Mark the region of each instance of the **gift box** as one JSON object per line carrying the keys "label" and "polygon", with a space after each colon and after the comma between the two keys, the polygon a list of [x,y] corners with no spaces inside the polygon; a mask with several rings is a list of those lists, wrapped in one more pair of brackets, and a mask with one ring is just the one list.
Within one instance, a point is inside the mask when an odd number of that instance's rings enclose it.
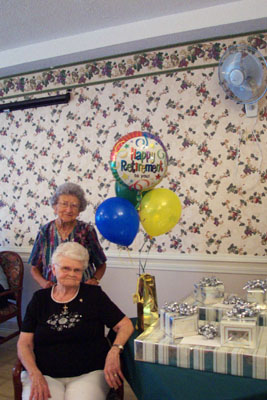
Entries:
{"label": "gift box", "polygon": [[194,294],[195,300],[201,304],[212,304],[222,302],[224,298],[224,285],[220,280],[219,282],[216,278],[212,277],[213,278],[203,278],[198,284],[194,284]]}
{"label": "gift box", "polygon": [[258,324],[259,326],[263,326],[267,327],[267,311],[261,311],[258,316]]}
{"label": "gift box", "polygon": [[[226,315],[227,311],[231,310],[232,306],[233,305],[229,304],[217,303],[218,304],[204,305],[199,305],[198,308],[198,328],[207,324],[211,324],[218,328],[218,336],[220,336],[220,322],[225,315]],[[231,295],[234,296],[236,295]]]}
{"label": "gift box", "polygon": [[206,307],[199,307],[198,314],[198,328],[200,328],[208,324],[211,324],[217,328],[218,334],[220,337],[220,322],[226,312],[226,310],[216,308]]}
{"label": "gift box", "polygon": [[221,344],[222,346],[246,348],[255,348],[258,343],[258,335],[259,327],[257,321],[257,317],[246,318],[230,317],[224,316],[220,322],[221,340]]}
{"label": "gift box", "polygon": [[265,304],[266,298],[266,293],[264,290],[260,289],[248,289],[247,292],[247,301],[250,302],[255,303],[262,308],[266,308],[266,302]]}
{"label": "gift box", "polygon": [[247,301],[252,303],[256,303],[259,309],[267,309],[267,280],[252,280],[247,282],[243,289],[247,290]]}
{"label": "gift box", "polygon": [[160,309],[160,328],[168,335],[174,338],[190,336],[197,334],[198,328],[198,317],[197,313],[191,315],[187,315],[183,316],[175,312],[168,312],[164,309]]}
{"label": "gift box", "polygon": [[259,327],[258,338],[259,343],[257,348],[236,348],[224,346],[213,347],[209,344],[214,341],[205,340],[206,345],[182,344],[183,339],[189,341],[192,337],[175,339],[166,334],[160,328],[159,320],[156,324],[150,327],[135,339],[134,344],[135,360],[140,361],[155,363],[204,371],[262,379],[267,379],[267,327]]}

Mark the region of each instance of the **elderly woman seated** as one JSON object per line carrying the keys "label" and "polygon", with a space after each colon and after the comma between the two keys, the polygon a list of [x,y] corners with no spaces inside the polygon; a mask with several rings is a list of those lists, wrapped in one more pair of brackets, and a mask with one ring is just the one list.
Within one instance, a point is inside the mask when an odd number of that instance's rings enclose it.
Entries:
{"label": "elderly woman seated", "polygon": [[[120,353],[133,331],[132,323],[102,290],[100,286],[85,284],[81,282],[84,270],[88,265],[88,251],[81,245],[75,242],[66,242],[58,246],[52,257],[52,266],[57,282],[52,288],[42,289],[35,292],[27,308],[18,343],[18,355],[26,370],[22,372],[23,392],[23,400],[105,400],[110,387],[117,389],[124,377],[120,365]],[[104,325],[115,330],[116,336],[111,349],[104,335]]]}

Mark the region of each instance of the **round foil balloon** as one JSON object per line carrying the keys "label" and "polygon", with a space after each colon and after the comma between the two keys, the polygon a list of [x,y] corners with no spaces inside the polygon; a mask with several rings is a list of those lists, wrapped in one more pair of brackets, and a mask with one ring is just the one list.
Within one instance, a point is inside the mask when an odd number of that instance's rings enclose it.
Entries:
{"label": "round foil balloon", "polygon": [[148,190],[158,184],[163,178],[167,172],[168,158],[166,150],[160,139],[156,136],[146,132],[135,131],[124,136],[116,143],[111,152],[110,166],[114,176],[119,182],[127,185],[130,189],[134,189],[140,191]]}

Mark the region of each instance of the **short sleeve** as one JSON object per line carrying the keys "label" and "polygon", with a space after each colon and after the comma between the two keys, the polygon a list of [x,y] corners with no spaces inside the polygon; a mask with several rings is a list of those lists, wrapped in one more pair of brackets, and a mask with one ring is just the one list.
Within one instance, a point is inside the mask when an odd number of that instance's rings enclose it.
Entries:
{"label": "short sleeve", "polygon": [[27,307],[25,315],[22,323],[22,327],[21,331],[24,332],[35,332],[38,320],[38,303],[37,294],[35,293]]}
{"label": "short sleeve", "polygon": [[99,314],[100,318],[105,325],[110,328],[112,328],[120,321],[124,318],[125,314],[115,305],[107,295],[106,293],[102,291],[101,287],[97,287],[99,288],[98,305]]}
{"label": "short sleeve", "polygon": [[34,243],[32,251],[28,261],[29,264],[35,266],[42,272],[43,268],[42,254],[43,252],[43,232],[40,230],[38,233]]}
{"label": "short sleeve", "polygon": [[98,238],[96,231],[94,228],[91,228],[90,232],[91,236],[91,248],[90,261],[92,262],[96,269],[101,265],[106,262],[106,257],[100,244]]}

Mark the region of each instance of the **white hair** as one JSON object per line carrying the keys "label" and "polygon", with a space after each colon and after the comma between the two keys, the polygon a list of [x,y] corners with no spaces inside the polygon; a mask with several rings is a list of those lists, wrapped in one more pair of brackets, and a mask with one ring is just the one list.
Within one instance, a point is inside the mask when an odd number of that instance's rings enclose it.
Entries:
{"label": "white hair", "polygon": [[80,244],[76,242],[64,242],[66,243],[61,243],[56,249],[52,256],[52,264],[56,264],[59,260],[60,257],[68,257],[74,260],[79,261],[83,264],[84,271],[88,266],[89,259],[89,255],[87,249]]}

